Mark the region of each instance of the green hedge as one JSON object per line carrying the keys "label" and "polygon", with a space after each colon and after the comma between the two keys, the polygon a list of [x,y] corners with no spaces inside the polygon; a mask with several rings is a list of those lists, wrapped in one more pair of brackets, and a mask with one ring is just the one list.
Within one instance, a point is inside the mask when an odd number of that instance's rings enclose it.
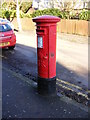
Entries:
{"label": "green hedge", "polygon": [[27,13],[25,14],[24,12],[20,11],[20,18],[25,18],[23,17],[31,18],[31,15]]}
{"label": "green hedge", "polygon": [[62,19],[75,19],[86,20],[90,20],[90,10],[86,11],[87,10],[81,10],[83,11],[79,13],[75,13],[75,11],[71,12],[73,11],[68,12],[66,11],[61,11],[58,9],[53,8],[51,9],[37,10],[30,15],[33,17],[35,17],[43,15],[51,15],[60,17]]}
{"label": "green hedge", "polygon": [[12,10],[16,10],[17,5],[16,4],[15,2],[10,2],[8,6],[8,8],[10,8]]}
{"label": "green hedge", "polygon": [[[16,4],[17,6],[16,2],[3,2],[2,5],[2,9],[5,9],[16,10]],[[32,2],[22,2],[20,6],[20,10],[25,13],[27,13],[27,12],[32,5]],[[20,3],[19,2],[19,4],[20,4]]]}
{"label": "green hedge", "polygon": [[[2,3],[2,9],[0,9],[0,17],[2,17],[2,18],[7,18],[8,19],[16,17],[16,3],[15,2],[4,2]],[[30,14],[26,13],[32,5],[32,2],[22,2],[22,4],[20,5],[20,8],[21,10],[20,10],[20,16],[21,18],[27,17],[30,18],[31,16]],[[20,4],[20,3],[19,4]]]}
{"label": "green hedge", "polygon": [[16,17],[16,10],[0,10],[2,11],[0,15],[0,17],[7,18],[7,19]]}
{"label": "green hedge", "polygon": [[2,9],[0,7],[0,18],[2,18]]}
{"label": "green hedge", "polygon": [[[7,18],[8,19],[16,17],[16,10],[0,10],[0,17],[3,18]],[[21,11],[20,12],[20,18],[25,18],[23,17],[31,18],[31,15],[27,13],[26,14]]]}
{"label": "green hedge", "polygon": [[3,2],[2,5],[2,9],[5,9],[16,10],[16,3],[14,2]]}
{"label": "green hedge", "polygon": [[79,15],[79,19],[84,20],[89,20],[90,22],[90,10],[87,11],[83,10],[82,11]]}
{"label": "green hedge", "polygon": [[47,9],[41,10],[37,10],[30,15],[33,17],[44,15],[50,15],[57,16],[63,19],[63,18],[67,19],[68,17],[68,12],[62,12],[58,9],[53,8],[51,9]]}
{"label": "green hedge", "polygon": [[7,2],[3,2],[2,4],[2,8],[6,8],[8,4]]}

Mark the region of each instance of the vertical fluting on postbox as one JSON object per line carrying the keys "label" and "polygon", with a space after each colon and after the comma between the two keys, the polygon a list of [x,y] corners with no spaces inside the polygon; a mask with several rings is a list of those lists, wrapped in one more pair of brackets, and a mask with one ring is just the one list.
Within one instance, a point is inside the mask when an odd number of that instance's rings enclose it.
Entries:
{"label": "vertical fluting on postbox", "polygon": [[60,18],[58,17],[46,15],[42,16],[34,18],[33,17],[33,22],[36,22],[36,25],[37,29],[36,27],[37,41],[37,56],[38,72],[38,92],[43,95],[55,95],[56,91],[56,23],[60,21]]}

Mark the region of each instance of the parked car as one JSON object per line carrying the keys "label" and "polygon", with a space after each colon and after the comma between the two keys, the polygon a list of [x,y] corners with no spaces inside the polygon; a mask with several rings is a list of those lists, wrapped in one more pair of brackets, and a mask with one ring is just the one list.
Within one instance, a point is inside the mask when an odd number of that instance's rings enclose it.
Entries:
{"label": "parked car", "polygon": [[8,47],[10,49],[14,49],[16,42],[16,36],[13,29],[12,29],[10,25],[5,22],[0,22],[0,48],[3,48]]}
{"label": "parked car", "polygon": [[10,21],[6,19],[0,18],[0,22],[4,22],[11,26],[11,27],[14,31],[14,26]]}

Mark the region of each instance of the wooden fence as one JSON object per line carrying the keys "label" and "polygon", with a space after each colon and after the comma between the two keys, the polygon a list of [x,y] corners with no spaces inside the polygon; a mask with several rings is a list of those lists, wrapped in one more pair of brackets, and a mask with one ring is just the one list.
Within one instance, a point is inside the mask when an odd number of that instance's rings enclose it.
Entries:
{"label": "wooden fence", "polygon": [[[61,20],[57,25],[57,31],[61,33],[75,34],[87,36],[90,36],[90,21],[80,20],[73,20],[75,19],[71,20],[61,19]],[[22,30],[35,30],[35,23],[33,23],[31,18],[22,18],[21,20]],[[18,29],[18,27],[16,18],[11,22],[13,23],[15,28]]]}
{"label": "wooden fence", "polygon": [[61,22],[59,22],[57,28],[58,32],[64,33],[75,34],[81,35],[90,36],[90,21],[80,20],[63,20],[65,19],[61,20]]}

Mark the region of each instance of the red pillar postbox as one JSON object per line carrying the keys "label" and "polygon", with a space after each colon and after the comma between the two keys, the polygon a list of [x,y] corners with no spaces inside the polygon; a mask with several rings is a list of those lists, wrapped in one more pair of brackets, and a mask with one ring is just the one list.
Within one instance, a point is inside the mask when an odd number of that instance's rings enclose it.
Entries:
{"label": "red pillar postbox", "polygon": [[45,95],[49,94],[52,95],[50,94],[55,94],[56,92],[56,23],[60,21],[60,18],[58,17],[46,15],[38,17],[37,17],[33,19],[33,22],[36,22],[36,26],[37,26],[36,30],[37,36],[37,53],[38,69],[38,92],[41,94]]}

